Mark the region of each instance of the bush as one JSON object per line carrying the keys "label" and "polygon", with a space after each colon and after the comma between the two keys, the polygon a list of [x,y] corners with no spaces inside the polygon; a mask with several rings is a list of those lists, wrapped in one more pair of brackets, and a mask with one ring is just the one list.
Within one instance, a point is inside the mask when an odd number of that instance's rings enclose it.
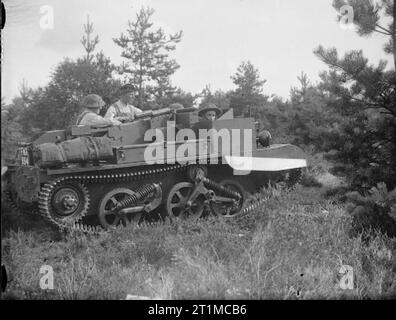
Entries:
{"label": "bush", "polygon": [[378,183],[376,187],[371,188],[368,194],[362,195],[356,191],[347,193],[347,198],[350,202],[346,210],[353,215],[354,220],[353,227],[353,231],[355,234],[363,231],[374,230],[378,230],[392,237],[396,237],[396,188],[391,191],[388,191],[385,183]]}

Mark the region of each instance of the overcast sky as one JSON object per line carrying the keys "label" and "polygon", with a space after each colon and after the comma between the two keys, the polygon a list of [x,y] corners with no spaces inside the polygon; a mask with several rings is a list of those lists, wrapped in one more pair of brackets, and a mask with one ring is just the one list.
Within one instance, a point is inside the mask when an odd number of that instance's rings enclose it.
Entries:
{"label": "overcast sky", "polygon": [[[120,49],[112,40],[126,30],[128,20],[134,19],[136,13],[142,5],[147,5],[155,9],[153,20],[159,26],[172,33],[183,30],[184,36],[172,55],[181,66],[172,77],[173,84],[193,93],[199,93],[208,83],[213,90],[219,89],[226,90],[234,88],[230,77],[242,61],[250,60],[259,70],[263,78],[267,80],[263,92],[268,95],[275,94],[288,99],[290,87],[298,84],[297,76],[304,70],[313,82],[318,81],[318,73],[327,68],[312,52],[320,43],[326,47],[335,46],[341,53],[354,49],[363,49],[365,55],[375,64],[379,59],[391,60],[381,51],[386,39],[380,35],[369,38],[361,38],[353,30],[342,28],[335,18],[337,14],[331,5],[332,0],[146,0],[28,0],[5,0],[7,15],[6,25],[2,33],[3,50],[2,73],[2,95],[8,103],[16,94],[23,78],[30,87],[44,86],[48,81],[52,70],[64,57],[77,57],[83,55],[84,51],[80,42],[87,13],[94,24],[94,34],[99,35],[100,42],[96,49],[101,50],[117,64],[121,62]],[[40,7],[48,4],[54,8],[54,28],[50,30],[41,30],[40,25]]]}

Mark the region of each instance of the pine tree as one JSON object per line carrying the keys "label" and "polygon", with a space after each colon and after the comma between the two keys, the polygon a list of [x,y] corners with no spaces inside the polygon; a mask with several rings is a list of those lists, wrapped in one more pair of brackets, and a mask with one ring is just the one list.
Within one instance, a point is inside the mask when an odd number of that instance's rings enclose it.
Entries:
{"label": "pine tree", "polygon": [[[336,48],[325,49],[320,45],[315,51],[316,55],[329,66],[330,70],[321,74],[322,82],[321,86],[334,101],[333,106],[335,111],[346,116],[337,131],[329,141],[335,151],[332,158],[340,162],[340,171],[347,175],[355,187],[366,189],[381,181],[385,182],[389,188],[396,186],[396,72],[387,68],[386,62],[382,60],[376,65],[369,64],[368,59],[364,57],[362,50],[353,50],[340,57]],[[353,6],[357,33],[361,36],[366,36],[376,33],[385,34],[390,37],[384,48],[385,52],[390,53],[395,57],[396,53],[393,49],[396,32],[394,28],[396,13],[393,1],[385,0],[375,4],[368,0],[353,0],[343,1],[335,0],[333,6],[337,9],[342,5],[347,4]],[[384,27],[384,23],[389,19],[388,27]]]}
{"label": "pine tree", "polygon": [[[381,0],[378,4],[370,0],[333,0],[333,6],[336,10],[340,10],[341,6],[348,5],[353,8],[353,23],[357,28],[357,33],[361,36],[370,36],[375,33],[385,35],[390,37],[384,47],[386,53],[393,55],[395,70],[396,68],[396,25],[394,21],[396,14],[396,7],[394,4],[394,0]],[[338,19],[342,19],[340,15]]]}
{"label": "pine tree", "polygon": [[87,15],[87,23],[83,26],[84,28],[84,33],[83,37],[80,41],[84,48],[86,52],[86,60],[87,62],[91,62],[92,58],[92,53],[93,53],[95,49],[97,44],[99,43],[99,38],[97,34],[92,40],[91,35],[93,32],[93,23],[90,23],[89,19],[89,15]]}
{"label": "pine tree", "polygon": [[292,87],[290,91],[290,96],[293,104],[294,103],[303,102],[306,96],[307,92],[311,85],[307,75],[306,73],[302,71],[300,75],[297,78],[300,84],[300,88],[294,87]]}
{"label": "pine tree", "polygon": [[169,54],[176,49],[176,44],[180,42],[182,37],[182,31],[176,33],[172,35],[167,35],[162,28],[152,30],[154,23],[150,21],[155,10],[148,8],[143,8],[137,13],[135,21],[128,21],[128,28],[125,35],[123,32],[120,37],[112,40],[122,48],[122,56],[125,60],[119,68],[119,72],[123,75],[126,81],[137,88],[138,102],[138,107],[143,109],[151,95],[158,98],[171,94],[175,89],[170,82],[170,77],[179,67],[176,61],[170,58]]}
{"label": "pine tree", "polygon": [[242,62],[240,66],[237,68],[237,72],[230,78],[234,81],[233,82],[237,87],[236,92],[240,92],[243,96],[251,96],[261,94],[263,85],[265,84],[266,80],[262,80],[259,73],[258,69],[254,67],[250,61],[246,62]]}
{"label": "pine tree", "polygon": [[250,61],[246,62],[242,62],[240,66],[237,69],[237,71],[231,78],[233,82],[237,87],[233,94],[230,104],[234,109],[235,113],[238,115],[245,113],[247,111],[249,112],[249,116],[252,116],[252,110],[256,111],[267,99],[262,95],[262,88],[266,81],[267,80],[261,79],[258,69],[254,67]]}

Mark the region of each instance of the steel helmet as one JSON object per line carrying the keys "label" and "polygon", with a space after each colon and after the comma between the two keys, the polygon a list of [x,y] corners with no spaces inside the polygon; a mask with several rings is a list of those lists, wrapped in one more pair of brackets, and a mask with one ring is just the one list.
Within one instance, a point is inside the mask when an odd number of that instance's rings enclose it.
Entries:
{"label": "steel helmet", "polygon": [[85,96],[82,101],[82,106],[86,108],[95,109],[103,107],[105,104],[105,103],[101,97],[99,95],[95,94],[90,94],[86,96]]}
{"label": "steel helmet", "polygon": [[258,140],[260,144],[264,147],[268,147],[270,145],[272,137],[271,136],[270,132],[267,130],[262,130],[258,135]]}

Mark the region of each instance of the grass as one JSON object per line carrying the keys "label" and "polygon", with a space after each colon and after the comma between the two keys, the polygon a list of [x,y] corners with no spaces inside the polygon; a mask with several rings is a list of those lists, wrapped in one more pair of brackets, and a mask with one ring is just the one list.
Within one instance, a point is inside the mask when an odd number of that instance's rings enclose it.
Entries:
{"label": "grass", "polygon": [[[319,188],[297,186],[293,191],[273,189],[267,190],[272,195],[262,208],[235,220],[224,220],[217,218],[209,218],[194,223],[187,221],[121,229],[98,236],[88,236],[75,233],[61,236],[52,227],[41,224],[32,217],[10,217],[10,211],[2,212],[4,222],[23,227],[18,229],[5,228],[2,234],[2,257],[11,281],[3,298],[8,299],[124,299],[128,294],[160,299],[374,299],[395,297],[396,287],[396,240],[378,233],[368,240],[362,236],[350,237],[351,217],[345,212],[343,204],[321,195],[326,191],[326,186]],[[40,267],[45,264],[52,266],[54,271],[54,290],[40,290]],[[354,273],[354,287],[351,291],[341,289],[339,272],[342,265],[352,266]]]}

